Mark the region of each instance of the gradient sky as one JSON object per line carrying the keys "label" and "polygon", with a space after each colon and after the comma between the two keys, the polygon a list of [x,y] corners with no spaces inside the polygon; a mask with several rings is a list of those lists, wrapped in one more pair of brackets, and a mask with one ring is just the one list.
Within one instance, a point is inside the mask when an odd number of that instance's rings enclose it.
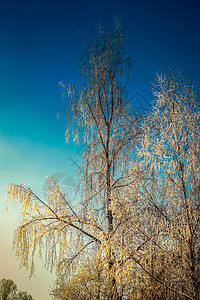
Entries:
{"label": "gradient sky", "polygon": [[30,185],[41,197],[45,178],[48,174],[63,173],[70,176],[76,181],[76,169],[72,162],[73,158],[79,165],[80,159],[72,142],[65,144],[65,120],[58,120],[56,116],[59,107],[65,103],[61,98],[61,94],[58,84],[61,80],[71,83],[78,83],[80,79],[80,73],[75,63],[82,54],[82,43],[78,33],[82,31],[92,40],[95,36],[95,24],[101,24],[109,28],[115,15],[120,15],[123,26],[128,27],[127,48],[130,57],[137,62],[137,68],[134,72],[132,80],[128,87],[129,97],[138,91],[150,102],[153,98],[151,92],[152,85],[157,71],[166,71],[170,65],[177,64],[185,73],[189,73],[196,81],[199,87],[200,71],[200,5],[198,0],[182,1],[139,1],[134,0],[70,1],[47,1],[43,0],[25,1],[8,0],[0,2],[0,149],[0,238],[1,242],[0,251],[0,278],[4,277],[14,280],[20,289],[29,291],[36,300],[49,300],[48,292],[50,284],[52,286],[54,277],[42,268],[42,264],[38,263],[38,270],[34,279],[28,281],[28,272],[22,270],[18,271],[18,264],[11,250],[13,225],[17,217],[17,208],[11,208],[9,213],[3,216],[5,208],[5,196],[8,183],[24,183]]}

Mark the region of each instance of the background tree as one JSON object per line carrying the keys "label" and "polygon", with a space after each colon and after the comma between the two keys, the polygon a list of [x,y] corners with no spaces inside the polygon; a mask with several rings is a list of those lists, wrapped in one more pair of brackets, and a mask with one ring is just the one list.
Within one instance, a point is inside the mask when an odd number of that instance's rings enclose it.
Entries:
{"label": "background tree", "polygon": [[17,299],[20,300],[33,300],[32,296],[25,291],[19,291],[17,295]]}
{"label": "background tree", "polygon": [[9,279],[4,279],[4,278],[0,280],[0,300],[33,300],[32,296],[25,291],[26,292],[18,291],[16,284],[13,281]]}
{"label": "background tree", "polygon": [[0,280],[0,299],[2,300],[6,300],[11,299],[16,295],[17,287],[12,280],[8,279],[8,280],[3,278],[3,279]]}

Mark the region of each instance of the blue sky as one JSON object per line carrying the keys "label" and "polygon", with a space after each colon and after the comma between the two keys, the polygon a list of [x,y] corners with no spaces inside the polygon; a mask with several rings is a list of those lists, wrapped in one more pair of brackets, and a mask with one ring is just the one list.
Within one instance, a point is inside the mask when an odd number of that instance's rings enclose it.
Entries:
{"label": "blue sky", "polygon": [[[95,36],[95,24],[102,24],[107,28],[111,27],[115,15],[120,15],[123,27],[128,27],[127,42],[127,49],[130,56],[137,64],[137,70],[134,71],[132,80],[128,87],[129,97],[138,91],[149,101],[153,100],[151,90],[156,71],[164,71],[171,65],[176,63],[182,70],[195,78],[198,86],[200,78],[200,62],[199,58],[200,48],[200,34],[199,1],[146,1],[125,0],[121,1],[106,0],[100,1],[48,1],[44,0],[24,1],[7,0],[0,2],[0,171],[0,222],[1,226],[0,237],[5,246],[0,248],[0,278],[5,277],[13,279],[18,284],[19,288],[28,290],[38,300],[48,300],[48,286],[52,284],[54,278],[48,276],[41,268],[36,274],[37,278],[31,282],[27,280],[28,274],[17,270],[18,265],[11,251],[13,225],[17,215],[17,210],[13,208],[9,214],[3,217],[6,189],[11,182],[28,184],[41,196],[45,176],[59,172],[71,175],[75,181],[76,169],[70,158],[74,159],[79,163],[80,159],[72,142],[65,144],[65,120],[58,120],[56,116],[60,106],[67,103],[61,99],[61,94],[58,83],[62,80],[71,83],[78,83],[80,79],[79,70],[75,63],[80,57],[83,49],[79,31],[83,32],[92,40]],[[4,265],[10,260],[9,266]]]}

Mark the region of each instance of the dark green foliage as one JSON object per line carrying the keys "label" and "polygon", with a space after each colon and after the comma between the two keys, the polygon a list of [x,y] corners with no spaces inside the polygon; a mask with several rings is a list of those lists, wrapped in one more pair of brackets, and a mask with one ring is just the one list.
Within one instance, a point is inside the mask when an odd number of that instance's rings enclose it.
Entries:
{"label": "dark green foliage", "polygon": [[0,300],[33,300],[32,296],[25,291],[18,291],[17,286],[12,280],[3,278],[3,279],[0,280]]}

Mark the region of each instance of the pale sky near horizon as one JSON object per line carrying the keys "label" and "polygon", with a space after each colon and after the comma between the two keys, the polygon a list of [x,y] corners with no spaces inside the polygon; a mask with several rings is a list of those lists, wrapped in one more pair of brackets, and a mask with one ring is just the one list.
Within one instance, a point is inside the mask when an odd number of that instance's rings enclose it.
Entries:
{"label": "pale sky near horizon", "polygon": [[67,145],[65,141],[65,120],[58,120],[56,116],[60,106],[67,103],[62,98],[58,83],[62,80],[74,84],[80,81],[79,71],[75,63],[81,56],[83,52],[82,42],[79,37],[80,30],[92,39],[95,37],[95,24],[101,24],[110,29],[115,14],[121,16],[123,26],[128,27],[127,42],[127,49],[130,57],[136,61],[137,67],[133,74],[133,78],[128,87],[129,97],[138,91],[150,102],[153,98],[151,91],[156,71],[166,71],[168,66],[176,63],[185,73],[189,73],[195,79],[199,88],[200,72],[200,43],[199,39],[200,33],[199,4],[198,0],[184,1],[171,1],[108,0],[96,1],[92,0],[80,1],[48,0],[20,1],[8,0],[0,2],[0,129],[0,238],[1,242],[0,251],[0,278],[12,279],[17,285],[20,290],[26,290],[37,300],[49,300],[49,289],[56,277],[45,270],[39,261],[36,273],[36,277],[28,280],[29,273],[24,270],[18,270],[19,265],[12,251],[12,235],[17,216],[18,208],[10,206],[9,213],[5,213],[5,198],[7,186],[11,183],[23,183],[29,185],[39,196],[43,197],[43,187],[45,176],[55,174],[64,174],[76,181],[76,167],[73,162],[79,165],[81,157],[76,153],[80,146],[75,147],[72,141]]}

